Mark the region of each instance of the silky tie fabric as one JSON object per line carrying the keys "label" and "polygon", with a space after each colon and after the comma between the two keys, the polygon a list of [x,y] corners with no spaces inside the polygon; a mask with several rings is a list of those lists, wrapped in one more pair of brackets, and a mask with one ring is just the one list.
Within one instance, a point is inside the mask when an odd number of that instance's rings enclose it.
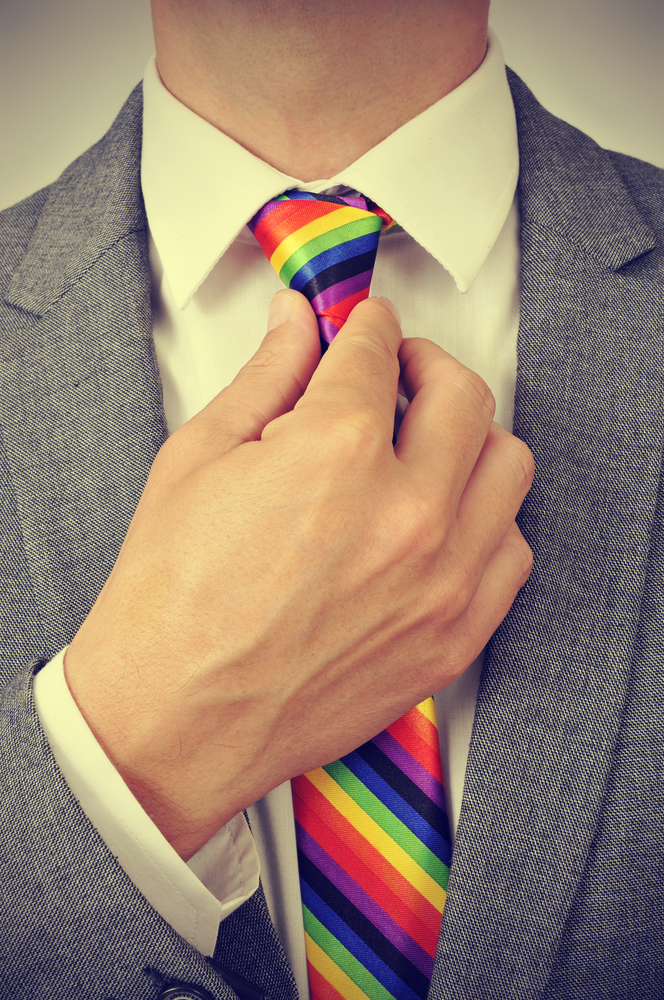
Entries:
{"label": "silky tie fabric", "polygon": [[[448,882],[451,850],[434,701],[430,697],[355,751],[334,762],[293,779],[292,788],[311,1000],[422,1000],[428,995]],[[380,232],[395,225],[388,215],[362,197],[319,196],[291,190],[268,204],[248,223],[276,270],[288,286],[303,292],[315,308],[322,342],[329,345],[356,303],[368,296]]]}
{"label": "silky tie fabric", "polygon": [[320,336],[324,349],[329,345],[355,305],[368,296],[381,230],[396,227],[394,221],[378,207],[368,210],[368,199],[317,195],[292,189],[266,204],[247,224],[285,285],[303,293],[311,303],[318,318]]}

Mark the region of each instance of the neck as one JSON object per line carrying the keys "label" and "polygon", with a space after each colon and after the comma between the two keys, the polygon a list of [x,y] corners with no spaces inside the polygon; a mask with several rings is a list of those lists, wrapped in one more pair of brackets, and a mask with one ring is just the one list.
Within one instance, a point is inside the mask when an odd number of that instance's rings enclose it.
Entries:
{"label": "neck", "polygon": [[158,69],[168,90],[190,109],[275,168],[304,182],[332,177],[398,128],[461,84],[481,63],[486,51],[488,0],[352,0],[152,0]]}

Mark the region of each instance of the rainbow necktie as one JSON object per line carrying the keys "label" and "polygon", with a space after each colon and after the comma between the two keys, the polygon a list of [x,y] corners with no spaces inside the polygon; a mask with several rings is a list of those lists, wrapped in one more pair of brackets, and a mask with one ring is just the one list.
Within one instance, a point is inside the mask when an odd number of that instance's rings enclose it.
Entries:
{"label": "rainbow necktie", "polygon": [[292,189],[266,204],[247,224],[285,285],[303,293],[311,303],[317,316],[322,344],[326,348],[348,317],[355,304],[368,297],[381,229],[394,228],[395,222],[375,205],[370,211],[368,199],[317,195]]}
{"label": "rainbow necktie", "polygon": [[[430,697],[362,746],[340,760],[293,779],[292,785],[310,991],[313,1000],[427,1000],[452,859],[434,702]],[[356,303],[368,296],[380,231],[393,225],[392,219],[365,199],[315,195],[291,190],[268,204],[248,223],[271,262],[286,284],[304,293],[317,311],[322,342],[329,344]]]}

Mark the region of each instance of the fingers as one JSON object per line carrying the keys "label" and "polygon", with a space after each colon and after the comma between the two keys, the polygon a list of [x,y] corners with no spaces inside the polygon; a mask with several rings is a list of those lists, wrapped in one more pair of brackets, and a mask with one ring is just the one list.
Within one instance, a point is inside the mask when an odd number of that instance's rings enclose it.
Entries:
{"label": "fingers", "polygon": [[469,479],[458,506],[456,524],[467,565],[475,565],[480,573],[484,572],[492,557],[502,544],[532,483],[534,472],[533,456],[526,445],[494,422],[491,426],[481,453]]}
{"label": "fingers", "polygon": [[320,429],[336,430],[340,435],[357,436],[361,439],[367,435],[379,438],[386,446],[391,444],[399,374],[398,351],[401,340],[401,329],[390,302],[379,298],[371,298],[358,304],[322,359],[296,409],[303,419],[314,422]]}
{"label": "fingers", "polygon": [[532,483],[534,468],[533,459],[528,447],[493,421],[494,399],[481,378],[429,341],[418,339],[403,340],[400,352],[401,380],[410,402],[400,426],[395,454],[408,470],[422,500],[429,499],[429,508],[453,516],[458,550],[463,552],[464,564],[478,582],[502,543]]}
{"label": "fingers", "polygon": [[219,457],[246,441],[259,440],[265,425],[292,408],[303,393],[320,359],[320,342],[315,314],[305,297],[298,292],[285,289],[276,294],[271,304],[267,333],[255,355],[245,364],[233,381],[225,388],[198,414],[169,439],[179,452],[180,472],[186,472],[185,465],[195,469],[203,461]]}
{"label": "fingers", "polygon": [[397,458],[405,464],[427,495],[434,491],[444,505],[454,505],[455,509],[484,444],[493,416],[495,405],[491,392],[480,377],[462,365],[446,352],[430,341],[418,338],[404,339],[399,352],[401,380],[410,403],[401,423],[395,451]]}
{"label": "fingers", "polygon": [[492,554],[477,588],[466,610],[447,633],[451,648],[455,649],[455,662],[445,664],[448,676],[441,678],[441,687],[451,683],[480,652],[508,613],[519,591],[527,581],[533,566],[532,552],[516,524],[512,523],[500,543]]}
{"label": "fingers", "polygon": [[258,440],[265,425],[280,415],[292,409],[305,390],[320,359],[320,344],[317,321],[311,306],[301,293],[285,289],[277,293],[272,302],[268,322],[268,331],[258,351],[240,371],[234,380],[210,405],[216,410],[223,410],[223,422],[227,438],[226,449],[241,441]]}
{"label": "fingers", "polygon": [[[529,574],[532,566],[532,554],[514,520],[523,500],[531,485],[534,471],[533,459],[528,447],[494,422],[459,504],[455,525],[457,533],[455,549],[461,556],[462,574],[470,588],[467,592],[468,606],[458,621],[467,625],[469,642],[479,629],[483,633],[478,651],[502,620]],[[463,635],[460,631],[456,636],[463,643]],[[442,560],[440,565],[444,572],[447,564]]]}
{"label": "fingers", "polygon": [[533,481],[534,463],[532,454],[525,444],[493,421],[480,455],[468,481],[458,507],[457,520],[463,532],[466,527],[469,535],[478,534],[474,526],[496,524],[496,531],[494,539],[489,538],[488,543],[493,550],[504,533],[504,527],[513,521]]}

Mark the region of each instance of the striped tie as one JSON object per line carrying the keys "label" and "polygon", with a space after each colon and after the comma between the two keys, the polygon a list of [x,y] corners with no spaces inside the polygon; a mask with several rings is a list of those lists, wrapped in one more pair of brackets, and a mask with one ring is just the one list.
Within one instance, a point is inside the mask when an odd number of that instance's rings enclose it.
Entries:
{"label": "striped tie", "polygon": [[313,1000],[425,1000],[428,994],[448,882],[451,853],[433,698],[426,700],[367,743],[340,760],[292,780],[310,990]]}
{"label": "striped tie", "polygon": [[291,189],[267,204],[247,223],[285,285],[303,293],[311,303],[317,316],[322,344],[325,349],[346,320],[354,305],[368,296],[381,229],[393,228],[397,224],[378,207],[368,210],[368,199],[317,195]]}
{"label": "striped tie", "polygon": [[[429,697],[367,743],[340,760],[293,779],[292,786],[311,1000],[422,1000],[428,995],[448,882],[451,851],[434,702]],[[270,202],[248,223],[271,262],[286,284],[306,294],[318,316],[321,338],[325,347],[333,339],[355,304],[368,296],[380,231],[395,225],[389,216],[363,198],[319,196],[293,190]]]}

